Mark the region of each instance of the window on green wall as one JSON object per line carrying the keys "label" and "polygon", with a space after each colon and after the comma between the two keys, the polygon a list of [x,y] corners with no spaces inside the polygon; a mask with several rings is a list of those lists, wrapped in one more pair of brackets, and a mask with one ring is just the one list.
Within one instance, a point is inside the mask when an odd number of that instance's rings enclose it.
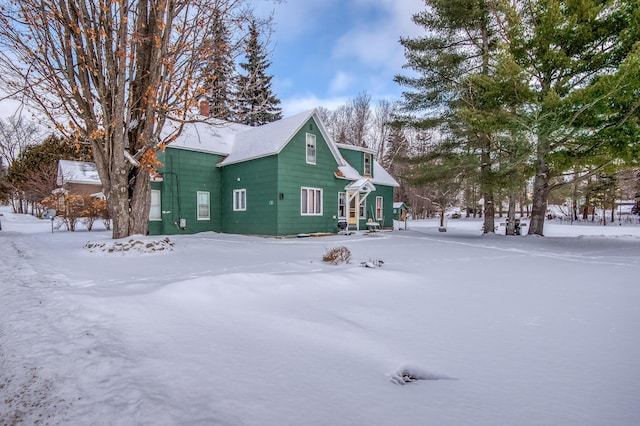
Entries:
{"label": "window on green wall", "polygon": [[149,216],[149,220],[154,221],[161,220],[161,191],[151,189],[151,196]]}
{"label": "window on green wall", "polygon": [[364,153],[364,173],[362,173],[366,176],[372,176],[372,154],[368,153]]}
{"label": "window on green wall", "polygon": [[323,210],[322,205],[322,198],[323,189],[302,187],[301,190],[301,215],[322,215]]}
{"label": "window on green wall", "polygon": [[236,211],[246,211],[246,189],[238,189],[233,191],[233,210]]}
{"label": "window on green wall", "polygon": [[197,191],[197,220],[210,220],[210,196],[209,192]]}
{"label": "window on green wall", "polygon": [[365,218],[366,216],[366,198],[362,197],[360,200],[359,205],[359,218]]}
{"label": "window on green wall", "polygon": [[376,220],[382,220],[383,218],[383,197],[377,195],[376,200]]}
{"label": "window on green wall", "polygon": [[311,164],[316,164],[316,135],[308,133],[306,133],[306,163]]}
{"label": "window on green wall", "polygon": [[345,218],[346,216],[346,193],[344,192],[339,192],[338,195],[338,217],[341,218]]}

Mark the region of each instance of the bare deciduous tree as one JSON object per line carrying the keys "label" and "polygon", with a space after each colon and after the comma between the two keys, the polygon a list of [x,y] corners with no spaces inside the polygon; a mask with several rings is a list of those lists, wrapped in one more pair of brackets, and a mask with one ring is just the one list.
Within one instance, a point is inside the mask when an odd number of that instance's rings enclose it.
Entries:
{"label": "bare deciduous tree", "polygon": [[36,139],[41,135],[35,124],[25,119],[20,115],[14,115],[6,119],[0,118],[0,165],[4,165],[8,168],[17,157],[21,151],[29,145],[36,143]]}
{"label": "bare deciduous tree", "polygon": [[150,198],[150,173],[156,162],[156,151],[172,141],[181,131],[202,92],[202,62],[212,53],[209,32],[218,13],[233,13],[242,5],[242,1],[230,0],[0,0],[0,79],[8,93],[20,94],[35,106],[64,133],[71,134],[90,145],[113,221],[113,238],[146,233]]}
{"label": "bare deciduous tree", "polygon": [[367,147],[367,141],[366,139],[370,122],[371,111],[370,106],[371,96],[365,92],[361,92],[352,100],[350,105],[353,112],[353,120],[351,124],[352,128],[352,139],[351,144],[363,147]]}

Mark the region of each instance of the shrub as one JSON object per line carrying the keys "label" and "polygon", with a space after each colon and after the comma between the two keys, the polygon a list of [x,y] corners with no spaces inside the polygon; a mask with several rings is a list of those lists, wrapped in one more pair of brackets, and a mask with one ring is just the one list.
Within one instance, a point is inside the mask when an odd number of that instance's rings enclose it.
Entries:
{"label": "shrub", "polygon": [[342,263],[349,263],[351,257],[351,253],[349,249],[343,246],[335,247],[330,250],[328,250],[322,259],[325,262],[330,263],[336,265]]}

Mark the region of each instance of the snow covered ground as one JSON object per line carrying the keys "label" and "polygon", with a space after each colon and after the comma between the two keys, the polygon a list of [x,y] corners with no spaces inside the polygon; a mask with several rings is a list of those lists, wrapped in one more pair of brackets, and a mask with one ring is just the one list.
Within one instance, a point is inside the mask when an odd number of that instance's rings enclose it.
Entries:
{"label": "snow covered ground", "polygon": [[[409,222],[409,230],[305,239],[274,239],[209,233],[169,237],[174,250],[143,254],[130,250],[126,254],[84,249],[85,243],[112,245],[108,232],[51,232],[50,221],[14,215],[2,207],[0,239],[0,424],[156,425],[639,425],[640,417],[640,227],[546,224],[546,237],[480,235],[480,220],[449,220],[447,233],[438,232],[436,221]],[[347,246],[353,255],[351,263],[335,266],[321,262],[328,248]],[[360,261],[385,261],[381,268],[361,268]]]}

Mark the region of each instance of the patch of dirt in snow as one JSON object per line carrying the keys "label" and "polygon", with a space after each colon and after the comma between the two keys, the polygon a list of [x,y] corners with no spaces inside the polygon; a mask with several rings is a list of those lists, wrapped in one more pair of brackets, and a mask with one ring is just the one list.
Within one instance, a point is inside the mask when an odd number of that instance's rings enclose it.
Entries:
{"label": "patch of dirt in snow", "polygon": [[149,237],[135,237],[128,240],[120,240],[108,243],[100,242],[87,242],[83,248],[91,252],[96,252],[112,254],[125,254],[129,253],[146,254],[152,254],[172,251],[174,247],[174,243],[167,237],[158,240],[154,240]]}
{"label": "patch of dirt in snow", "polygon": [[0,380],[0,392],[3,396],[2,401],[2,416],[0,420],[0,425],[18,425],[23,424],[46,425],[54,425],[61,424],[59,419],[71,405],[63,399],[54,397],[55,381],[41,377],[37,367],[22,366],[22,370],[9,375],[4,375]]}

